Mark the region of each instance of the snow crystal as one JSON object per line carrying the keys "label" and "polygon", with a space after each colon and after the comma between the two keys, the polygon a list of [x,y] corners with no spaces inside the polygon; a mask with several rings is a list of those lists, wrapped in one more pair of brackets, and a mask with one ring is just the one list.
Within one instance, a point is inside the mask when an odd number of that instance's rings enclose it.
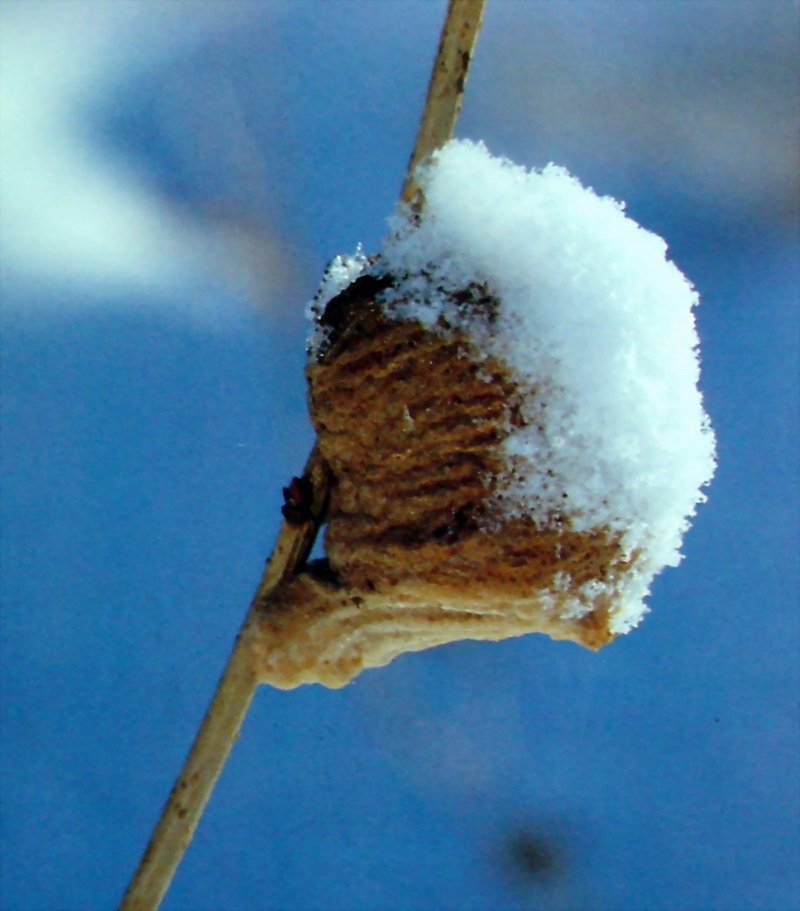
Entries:
{"label": "snow crystal", "polygon": [[319,319],[324,312],[327,303],[340,293],[365,271],[369,264],[369,260],[364,254],[360,243],[354,254],[345,256],[337,255],[327,266],[318,290],[316,294],[306,307],[306,316],[312,321],[313,329],[309,341],[309,352],[317,350],[323,345],[328,332],[319,324]]}
{"label": "snow crystal", "polygon": [[[621,534],[626,552],[635,557],[634,570],[614,582],[612,632],[625,632],[640,620],[652,576],[666,565],[677,565],[682,538],[715,468],[715,440],[697,386],[699,367],[693,310],[698,298],[691,284],[666,257],[667,244],[625,215],[623,204],[587,189],[564,169],[553,165],[530,171],[490,154],[483,144],[452,140],[416,173],[426,201],[418,218],[399,205],[375,268],[396,276],[395,286],[383,293],[383,305],[397,318],[418,320],[435,331],[462,330],[473,340],[476,356],[499,358],[507,364],[535,410],[546,392],[547,410],[522,415],[528,422],[512,431],[504,443],[510,469],[499,494],[506,516],[528,515],[543,525],[554,515],[566,514],[577,532],[603,526]],[[312,308],[312,314],[370,265],[359,250],[354,258],[336,259]],[[490,321],[455,305],[452,294],[474,286],[484,287],[500,302]]]}

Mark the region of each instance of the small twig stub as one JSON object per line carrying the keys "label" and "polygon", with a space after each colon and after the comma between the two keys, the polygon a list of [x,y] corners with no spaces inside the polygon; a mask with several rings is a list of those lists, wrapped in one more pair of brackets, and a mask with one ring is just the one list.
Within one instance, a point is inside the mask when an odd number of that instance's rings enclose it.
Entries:
{"label": "small twig stub", "polygon": [[289,485],[283,488],[284,503],[281,509],[284,519],[291,525],[299,525],[313,519],[314,486],[308,474],[300,477],[293,477]]}

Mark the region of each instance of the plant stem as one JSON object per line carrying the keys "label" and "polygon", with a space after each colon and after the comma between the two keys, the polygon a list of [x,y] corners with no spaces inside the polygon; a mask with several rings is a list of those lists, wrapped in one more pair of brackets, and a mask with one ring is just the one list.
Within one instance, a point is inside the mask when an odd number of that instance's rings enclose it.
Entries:
{"label": "plant stem", "polygon": [[450,0],[420,122],[414,148],[408,165],[406,177],[401,193],[401,199],[418,210],[422,204],[419,188],[414,178],[414,171],[421,162],[452,137],[461,107],[470,63],[481,25],[486,0]]}
{"label": "plant stem", "polygon": [[[312,482],[312,502],[308,517],[302,522],[283,522],[276,543],[206,715],[118,911],[156,911],[193,836],[196,827],[239,732],[257,687],[257,670],[249,637],[257,617],[279,585],[302,569],[324,519],[330,481],[327,467],[315,446],[306,465],[305,475]],[[452,136],[461,104],[468,68],[482,17],[485,0],[450,0],[417,136],[401,197],[418,211],[423,199],[412,175],[414,167]]]}
{"label": "plant stem", "polygon": [[304,565],[324,516],[329,484],[327,467],[315,447],[306,465],[305,474],[312,483],[313,495],[308,517],[304,522],[283,522],[274,548],[217,688],[194,742],[120,907],[120,911],[153,911],[158,907],[191,840],[202,813],[236,739],[257,685],[257,673],[250,644],[250,633],[255,616],[277,587]]}
{"label": "plant stem", "polygon": [[136,873],[120,907],[126,911],[149,911],[158,907],[193,836],[194,831],[241,726],[255,691],[256,678],[250,650],[243,646],[241,632],[180,775],[173,788]]}

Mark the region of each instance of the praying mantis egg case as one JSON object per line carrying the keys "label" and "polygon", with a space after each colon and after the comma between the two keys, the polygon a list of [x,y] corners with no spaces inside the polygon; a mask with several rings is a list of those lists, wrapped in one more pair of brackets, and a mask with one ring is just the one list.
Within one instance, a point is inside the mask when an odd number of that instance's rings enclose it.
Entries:
{"label": "praying mantis egg case", "polygon": [[654,574],[679,562],[682,537],[715,469],[715,441],[698,387],[699,365],[693,309],[699,299],[692,285],[667,257],[667,244],[628,218],[620,202],[599,196],[557,165],[530,171],[490,154],[483,144],[453,140],[416,172],[425,203],[419,211],[399,206],[378,257],[336,257],[308,309],[313,323],[307,372],[311,416],[332,480],[325,538],[327,560],[309,566],[275,594],[258,627],[256,650],[263,680],[286,688],[313,681],[339,687],[364,668],[382,665],[401,653],[464,638],[495,639],[537,631],[596,649],[639,624]]}
{"label": "praying mantis egg case", "polygon": [[[502,361],[476,357],[473,343],[461,332],[390,317],[374,300],[375,280],[370,275],[353,283],[325,308],[334,331],[308,367],[310,409],[321,453],[330,467],[332,483],[325,540],[327,561],[311,565],[278,592],[263,623],[257,647],[262,680],[285,689],[309,681],[340,687],[364,668],[384,665],[400,654],[465,638],[497,640],[530,632],[541,632],[597,649],[614,638],[607,625],[614,584],[630,565],[618,535],[605,528],[572,531],[566,511],[543,525],[528,517],[505,518],[497,505],[498,486],[510,467],[500,444],[521,419],[520,391]],[[493,302],[484,295],[483,307],[489,313]]]}

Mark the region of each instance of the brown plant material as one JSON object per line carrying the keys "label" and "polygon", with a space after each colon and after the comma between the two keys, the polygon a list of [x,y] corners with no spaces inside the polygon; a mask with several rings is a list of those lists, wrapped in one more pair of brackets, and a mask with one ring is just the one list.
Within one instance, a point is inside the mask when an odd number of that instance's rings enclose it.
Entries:
{"label": "brown plant material", "polygon": [[[311,453],[303,478],[308,481],[290,482],[287,490],[283,521],[278,539],[219,684],[194,743],[121,904],[120,911],[155,911],[159,906],[190,841],[250,705],[264,659],[264,648],[271,654],[285,645],[278,637],[271,643],[264,638],[269,629],[261,621],[272,601],[276,616],[281,613],[278,593],[305,564],[323,518],[329,490],[329,473],[317,447]],[[410,171],[452,135],[460,106],[473,47],[479,30],[485,0],[450,0],[419,129],[403,191],[403,198],[419,207],[422,202]]]}
{"label": "brown plant material", "polygon": [[[617,534],[602,528],[576,533],[565,516],[554,516],[545,528],[528,517],[506,519],[494,496],[509,465],[499,446],[519,419],[520,392],[503,362],[477,358],[468,340],[458,331],[440,331],[387,317],[371,296],[375,282],[364,282],[360,301],[352,286],[346,290],[344,304],[335,298],[327,307],[335,313],[348,312],[347,323],[337,320],[337,336],[308,369],[311,410],[321,454],[330,468],[332,480],[326,538],[327,561],[307,569],[278,590],[261,613],[262,636],[255,637],[261,680],[286,689],[310,681],[339,687],[365,668],[383,665],[401,653],[465,638],[498,639],[536,631],[598,649],[613,638],[608,629],[608,595],[596,597],[577,618],[571,611],[583,585],[623,574],[629,565]],[[489,319],[493,301],[486,297],[483,307]],[[539,393],[545,408],[546,386]]]}

